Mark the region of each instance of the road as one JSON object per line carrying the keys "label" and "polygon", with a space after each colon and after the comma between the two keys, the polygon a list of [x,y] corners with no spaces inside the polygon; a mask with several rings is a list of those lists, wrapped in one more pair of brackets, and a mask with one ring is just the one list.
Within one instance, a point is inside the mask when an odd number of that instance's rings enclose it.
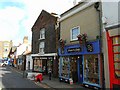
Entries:
{"label": "road", "polygon": [[32,81],[25,78],[23,78],[23,75],[19,73],[10,67],[8,66],[4,67],[0,67],[0,89],[1,90],[1,88],[5,88],[3,89],[8,88],[10,90],[10,89],[17,88],[30,88],[37,89],[38,87],[38,89],[41,88],[41,87],[36,84]]}

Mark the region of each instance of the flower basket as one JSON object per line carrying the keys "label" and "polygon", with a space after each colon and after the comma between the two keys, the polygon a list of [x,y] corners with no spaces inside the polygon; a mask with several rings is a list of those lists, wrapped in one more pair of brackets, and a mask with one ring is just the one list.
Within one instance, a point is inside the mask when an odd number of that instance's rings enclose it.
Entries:
{"label": "flower basket", "polygon": [[85,33],[81,34],[80,33],[77,37],[78,39],[80,44],[86,44],[87,40],[87,34]]}

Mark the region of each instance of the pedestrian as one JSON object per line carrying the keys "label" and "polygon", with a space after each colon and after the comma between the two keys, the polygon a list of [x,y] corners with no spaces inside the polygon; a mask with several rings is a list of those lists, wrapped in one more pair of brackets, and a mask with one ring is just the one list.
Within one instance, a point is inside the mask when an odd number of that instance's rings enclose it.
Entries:
{"label": "pedestrian", "polygon": [[48,72],[49,76],[49,80],[51,80],[51,76],[52,72],[50,68]]}

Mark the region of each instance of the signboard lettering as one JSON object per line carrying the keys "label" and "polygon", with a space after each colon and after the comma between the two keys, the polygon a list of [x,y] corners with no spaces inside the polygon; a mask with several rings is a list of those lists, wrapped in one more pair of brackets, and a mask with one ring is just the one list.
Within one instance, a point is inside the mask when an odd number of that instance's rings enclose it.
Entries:
{"label": "signboard lettering", "polygon": [[78,48],[71,48],[67,49],[68,54],[69,53],[74,52],[81,52],[81,48],[80,47]]}

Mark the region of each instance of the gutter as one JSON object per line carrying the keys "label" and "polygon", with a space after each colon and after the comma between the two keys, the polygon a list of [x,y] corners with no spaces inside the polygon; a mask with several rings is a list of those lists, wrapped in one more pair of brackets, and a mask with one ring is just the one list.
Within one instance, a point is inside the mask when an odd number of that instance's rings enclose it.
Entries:
{"label": "gutter", "polygon": [[103,28],[102,19],[102,7],[101,9],[102,5],[101,7],[101,2],[96,2],[95,5],[95,7],[99,14],[99,20],[100,28],[99,32],[100,46],[100,56],[102,60],[102,66],[101,64],[102,68],[102,85],[101,83],[102,87],[100,88],[105,88],[105,84],[104,79],[105,81],[104,74],[104,60],[102,50],[102,45],[103,47],[102,42],[102,26]]}

